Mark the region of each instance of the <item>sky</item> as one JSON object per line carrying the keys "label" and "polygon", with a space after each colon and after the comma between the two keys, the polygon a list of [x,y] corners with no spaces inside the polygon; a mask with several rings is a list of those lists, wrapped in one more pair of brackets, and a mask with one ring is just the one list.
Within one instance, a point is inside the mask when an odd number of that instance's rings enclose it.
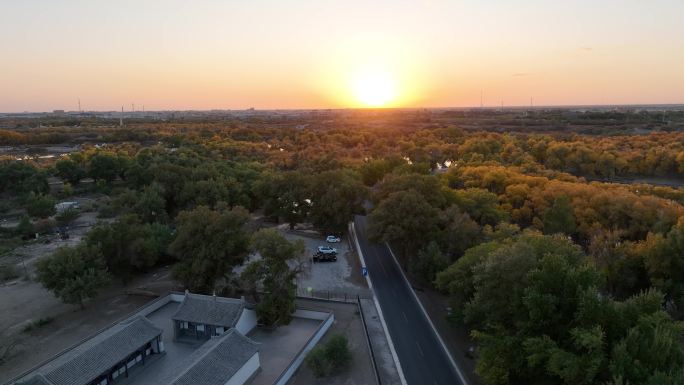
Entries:
{"label": "sky", "polygon": [[0,0],[0,112],[77,110],[79,98],[83,110],[130,110],[135,103],[136,110],[205,109],[282,108],[416,107],[510,106],[535,104],[540,105],[635,104],[684,103],[684,3],[680,0],[577,0],[569,1],[527,0],[313,1],[106,0]]}

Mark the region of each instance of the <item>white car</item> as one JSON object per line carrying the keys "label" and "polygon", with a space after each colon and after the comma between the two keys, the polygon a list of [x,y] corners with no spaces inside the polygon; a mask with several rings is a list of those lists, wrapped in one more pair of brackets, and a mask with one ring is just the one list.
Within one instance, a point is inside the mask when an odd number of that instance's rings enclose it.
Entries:
{"label": "white car", "polygon": [[338,249],[327,246],[319,246],[318,248],[318,252],[322,254],[336,254],[337,252],[337,250]]}
{"label": "white car", "polygon": [[331,243],[337,243],[341,242],[341,238],[340,237],[332,236],[334,235],[330,235],[326,237],[326,242]]}

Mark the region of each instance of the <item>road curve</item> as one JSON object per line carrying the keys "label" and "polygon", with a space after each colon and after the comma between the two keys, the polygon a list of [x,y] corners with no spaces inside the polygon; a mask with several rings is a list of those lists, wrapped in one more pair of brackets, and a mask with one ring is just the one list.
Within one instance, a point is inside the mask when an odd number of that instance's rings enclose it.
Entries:
{"label": "road curve", "polygon": [[373,243],[368,240],[366,231],[367,223],[365,216],[355,216],[354,223],[357,238],[373,285],[373,289],[378,300],[405,377],[407,385],[466,385],[461,382],[448,357],[411,291],[394,261],[387,246]]}

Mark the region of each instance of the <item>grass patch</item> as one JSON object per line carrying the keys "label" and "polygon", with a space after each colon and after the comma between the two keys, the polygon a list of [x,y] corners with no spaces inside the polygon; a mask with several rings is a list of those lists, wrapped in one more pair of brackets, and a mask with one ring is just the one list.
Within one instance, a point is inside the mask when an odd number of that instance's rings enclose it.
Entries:
{"label": "grass patch", "polygon": [[12,265],[4,265],[0,266],[0,283],[2,283],[15,279],[19,277],[19,273],[17,271],[16,267]]}
{"label": "grass patch", "polygon": [[37,320],[31,322],[26,325],[23,329],[23,333],[28,333],[38,329],[51,323],[54,321],[54,317],[44,317]]}

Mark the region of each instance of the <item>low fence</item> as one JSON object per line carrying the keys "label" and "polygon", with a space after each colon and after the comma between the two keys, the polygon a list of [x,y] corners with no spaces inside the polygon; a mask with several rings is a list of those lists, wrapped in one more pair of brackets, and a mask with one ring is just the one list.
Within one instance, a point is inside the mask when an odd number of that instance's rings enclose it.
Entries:
{"label": "low fence", "polygon": [[274,383],[274,385],[285,385],[303,362],[307,355],[325,334],[332,325],[334,319],[334,315],[332,312],[328,313],[303,309],[297,309],[293,315],[296,317],[320,320],[324,320],[319,326],[315,333],[311,336],[307,342],[297,354],[295,358],[288,368],[282,373]]}
{"label": "low fence", "polygon": [[361,302],[361,298],[357,296],[357,306],[361,319],[368,347],[370,352],[373,369],[376,380],[377,385],[382,385],[375,357],[375,355],[369,333],[366,325],[366,321],[362,307]]}
{"label": "low fence", "polygon": [[320,299],[324,300],[341,302],[350,303],[357,303],[357,297],[365,299],[373,298],[368,294],[354,293],[341,291],[321,290],[309,290],[306,288],[297,288],[296,293],[296,297],[307,298]]}

